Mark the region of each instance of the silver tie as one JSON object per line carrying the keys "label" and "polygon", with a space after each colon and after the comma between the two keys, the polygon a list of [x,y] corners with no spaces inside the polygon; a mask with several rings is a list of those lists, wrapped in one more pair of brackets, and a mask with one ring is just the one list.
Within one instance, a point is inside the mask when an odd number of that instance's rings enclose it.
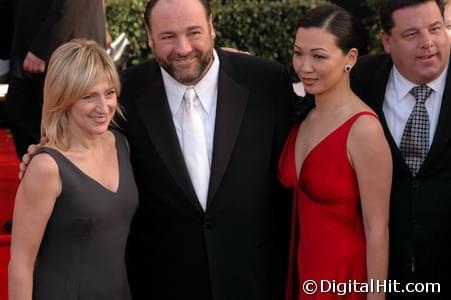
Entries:
{"label": "silver tie", "polygon": [[208,158],[207,147],[203,123],[201,117],[202,109],[201,104],[194,89],[191,87],[186,89],[184,96],[184,109],[182,127],[183,125],[183,136],[182,134],[183,152],[186,166],[190,176],[192,184],[196,193],[198,199],[205,212],[206,208],[210,173],[210,167]]}
{"label": "silver tie", "polygon": [[426,157],[429,150],[429,133],[430,125],[428,113],[425,106],[425,102],[432,93],[432,89],[426,85],[422,85],[413,87],[410,92],[416,99],[415,105],[409,117],[404,130],[400,145],[400,149],[404,157],[406,163],[415,177]]}

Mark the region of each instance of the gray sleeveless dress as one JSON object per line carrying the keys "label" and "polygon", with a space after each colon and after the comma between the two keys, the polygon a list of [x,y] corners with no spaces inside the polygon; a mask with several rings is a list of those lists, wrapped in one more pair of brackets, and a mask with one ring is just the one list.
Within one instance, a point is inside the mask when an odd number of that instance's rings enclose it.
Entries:
{"label": "gray sleeveless dress", "polygon": [[85,300],[92,299],[98,300],[131,299],[127,277],[125,262],[125,249],[131,221],[138,204],[138,194],[124,137],[118,131],[113,131],[115,135],[119,166],[119,187],[116,193],[110,191],[85,174],[63,155],[59,152],[53,149],[43,147],[38,153],[47,152],[57,163],[62,181],[62,191],[56,202],[51,216],[48,222],[36,261],[34,276],[33,299],[38,300],[65,300],[80,299]]}

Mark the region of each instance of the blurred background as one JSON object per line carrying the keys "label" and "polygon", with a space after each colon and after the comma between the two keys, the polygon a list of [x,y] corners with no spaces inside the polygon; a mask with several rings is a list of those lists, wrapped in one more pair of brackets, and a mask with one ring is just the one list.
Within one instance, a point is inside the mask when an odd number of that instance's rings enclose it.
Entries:
{"label": "blurred background", "polygon": [[[367,35],[367,47],[361,52],[376,52],[380,50],[378,34],[379,28],[376,17],[375,0],[338,0],[334,1],[314,0],[211,0],[214,22],[217,35],[216,42],[218,46],[226,46],[249,51],[256,55],[274,60],[286,65],[291,64],[291,52],[297,23],[306,10],[324,3],[332,2],[343,7],[351,12],[360,20]],[[124,32],[130,42],[131,51],[129,64],[136,64],[151,56],[147,43],[147,38],[144,29],[143,16],[146,0],[107,0],[107,19],[109,31],[113,39]]]}

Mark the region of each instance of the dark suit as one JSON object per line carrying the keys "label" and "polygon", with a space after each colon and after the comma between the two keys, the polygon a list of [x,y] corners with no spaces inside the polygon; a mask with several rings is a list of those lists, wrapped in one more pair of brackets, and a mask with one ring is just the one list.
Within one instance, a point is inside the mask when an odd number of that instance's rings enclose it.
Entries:
{"label": "dark suit", "polygon": [[[393,178],[390,208],[390,238],[389,279],[403,280],[407,282],[441,282],[441,299],[450,299],[451,291],[451,78],[448,73],[437,129],[428,154],[416,177],[413,177],[404,161],[402,154],[393,139],[386,122],[382,108],[385,95],[386,86],[393,64],[388,54],[375,56],[363,57],[354,70],[352,85],[357,94],[376,111],[380,118],[392,151],[393,161]],[[436,299],[433,294],[420,294],[421,299]],[[403,295],[410,299],[416,299],[414,295]]]}
{"label": "dark suit", "polygon": [[159,67],[153,60],[131,68],[123,72],[123,90],[121,99],[126,111],[126,132],[131,148],[131,156],[140,196],[140,205],[130,232],[128,255],[129,278],[134,299],[190,299],[277,300],[282,298],[286,273],[286,264],[289,216],[288,212],[289,202],[286,191],[282,191],[276,179],[276,166],[279,154],[289,129],[289,103],[293,96],[287,73],[280,65],[251,56],[226,53],[218,50],[220,64],[218,94],[211,173],[207,209],[204,213],[194,193],[178,142],[166,96]]}
{"label": "dark suit", "polygon": [[0,0],[0,59],[6,60],[9,59],[11,45],[12,33],[12,26],[13,28],[12,19],[12,3],[11,5],[12,0]]}
{"label": "dark suit", "polygon": [[47,63],[50,56],[55,49],[64,43],[74,38],[86,38],[95,40],[104,46],[105,42],[105,21],[102,0],[18,0],[13,2],[14,8],[14,27],[10,58],[10,70],[11,80],[7,98],[7,108],[9,123],[19,156],[25,153],[29,144],[34,144],[39,141],[40,133],[40,123],[42,106],[44,73],[32,75],[25,73],[22,69],[23,60],[29,51]]}

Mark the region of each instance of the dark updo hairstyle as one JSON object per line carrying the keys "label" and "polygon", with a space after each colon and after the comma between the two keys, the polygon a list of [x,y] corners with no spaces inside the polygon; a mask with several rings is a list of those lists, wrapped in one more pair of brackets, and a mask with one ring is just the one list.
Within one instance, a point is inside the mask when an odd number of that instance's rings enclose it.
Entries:
{"label": "dark updo hairstyle", "polygon": [[360,52],[364,52],[362,39],[363,29],[355,19],[353,15],[346,10],[336,5],[322,5],[306,12],[306,13],[301,19],[297,28],[301,28],[305,29],[312,28],[321,28],[334,35],[337,47],[341,49],[343,53],[347,53],[350,49],[355,48]]}
{"label": "dark updo hairstyle", "polygon": [[[332,34],[335,38],[335,44],[345,55],[351,48],[356,48],[360,54],[366,52],[362,38],[363,36],[363,27],[355,19],[353,15],[346,10],[336,5],[322,5],[306,12],[298,24],[298,29],[318,28],[323,29]],[[300,122],[304,120],[307,115],[315,106],[314,96],[307,94],[305,98],[300,101],[295,109],[295,113],[294,122]]]}

